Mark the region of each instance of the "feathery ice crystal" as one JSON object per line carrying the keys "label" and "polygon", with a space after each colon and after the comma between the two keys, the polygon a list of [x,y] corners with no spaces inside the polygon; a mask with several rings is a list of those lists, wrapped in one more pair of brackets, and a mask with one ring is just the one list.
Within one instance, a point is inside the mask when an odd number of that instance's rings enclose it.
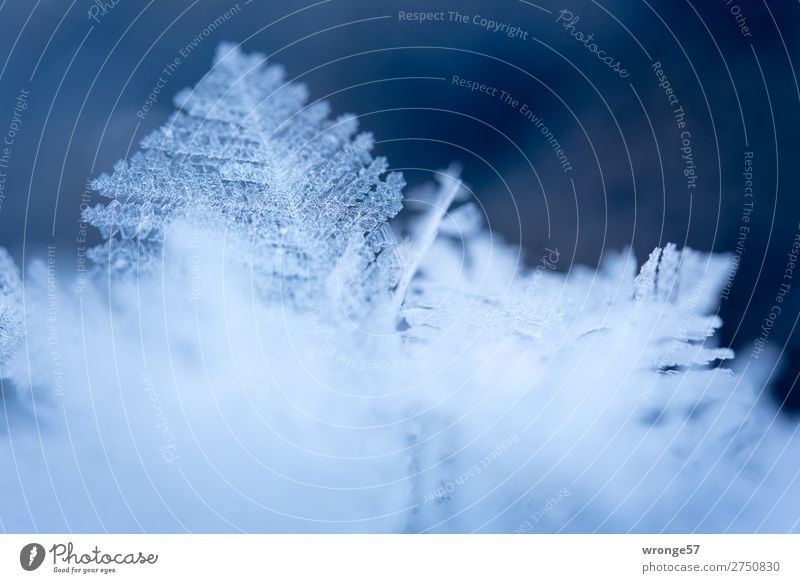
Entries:
{"label": "feathery ice crystal", "polygon": [[387,173],[387,160],[370,156],[374,140],[368,132],[356,135],[357,121],[351,114],[330,120],[328,102],[307,103],[307,87],[286,81],[282,66],[266,66],[262,54],[243,55],[234,45],[220,45],[213,68],[194,89],[182,91],[174,100],[179,109],[164,126],[142,141],[143,151],[116,165],[112,176],[101,175],[92,185],[112,202],[87,210],[83,218],[100,229],[107,242],[90,253],[93,260],[109,264],[115,269],[126,269],[153,262],[173,220],[187,217],[204,227],[223,227],[234,240],[228,249],[257,271],[260,291],[289,301],[320,292],[338,265],[358,265],[358,279],[345,282],[351,289],[348,304],[365,303],[394,285],[399,272],[388,248],[392,242],[386,221],[400,211],[404,183],[399,173]]}
{"label": "feathery ice crystal", "polygon": [[[712,338],[721,321],[714,313],[727,265],[726,259],[668,245],[654,251],[638,272],[631,251],[607,257],[598,270],[576,267],[563,274],[559,250],[548,250],[533,270],[524,267],[519,252],[486,230],[454,167],[440,173],[438,183],[409,196],[428,210],[399,223],[404,179],[371,154],[372,137],[357,133],[354,116],[330,119],[326,102],[306,103],[306,88],[285,81],[282,69],[223,44],[212,69],[195,88],[177,95],[178,110],[162,128],[145,138],[139,152],[93,183],[109,202],[84,212],[107,241],[90,253],[101,269],[81,298],[45,281],[35,266],[26,282],[24,315],[18,273],[6,253],[0,255],[0,374],[17,392],[2,391],[7,421],[0,447],[0,466],[18,471],[0,473],[0,526],[14,531],[265,531],[524,532],[796,530],[800,516],[792,451],[798,446],[793,427],[775,420],[747,384],[718,364],[734,356]],[[338,308],[358,326],[330,316]],[[58,305],[57,324],[47,318],[50,305]]]}

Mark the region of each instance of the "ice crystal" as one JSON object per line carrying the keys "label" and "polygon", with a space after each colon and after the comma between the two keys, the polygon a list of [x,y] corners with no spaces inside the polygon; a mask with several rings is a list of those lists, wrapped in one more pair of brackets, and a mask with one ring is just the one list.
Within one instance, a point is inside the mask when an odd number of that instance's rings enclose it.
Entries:
{"label": "ice crystal", "polygon": [[7,359],[13,351],[19,340],[22,329],[21,288],[19,274],[14,262],[5,249],[0,248],[0,372]]}
{"label": "ice crystal", "polygon": [[[165,125],[142,140],[142,151],[115,165],[113,174],[99,176],[92,186],[111,202],[84,211],[85,220],[98,227],[107,242],[89,253],[92,259],[122,271],[155,262],[172,223],[189,218],[198,228],[222,228],[233,239],[228,251],[253,268],[261,291],[287,301],[320,293],[333,273],[358,273],[358,279],[341,282],[352,297],[369,300],[395,286],[397,271],[390,256],[393,240],[385,225],[401,208],[402,175],[389,171],[385,158],[372,158],[373,138],[369,133],[356,134],[357,122],[350,114],[331,120],[327,102],[307,103],[307,90],[303,84],[287,82],[281,66],[267,66],[262,54],[245,55],[234,45],[223,44],[218,50],[213,68],[194,88],[181,91],[174,100],[179,109]],[[346,304],[358,303],[347,296]]]}
{"label": "ice crystal", "polygon": [[[0,461],[17,471],[0,473],[0,524],[12,530],[346,532],[527,532],[797,530],[799,516],[794,429],[773,420],[752,389],[724,365],[734,354],[715,342],[717,300],[727,272],[727,259],[669,245],[655,249],[639,268],[631,250],[607,256],[598,270],[570,265],[565,251],[547,248],[527,257],[488,230],[455,165],[436,174],[438,182],[409,192],[400,218],[402,178],[370,153],[373,138],[357,132],[353,116],[331,119],[325,102],[307,104],[305,87],[285,81],[282,69],[224,44],[209,75],[175,99],[179,109],[165,126],[143,139],[142,150],[93,183],[109,201],[84,212],[107,241],[90,254],[107,272],[90,279],[80,300],[46,280],[48,273],[30,268],[23,320],[19,275],[6,253],[0,254],[0,366],[11,357],[24,329],[27,349],[3,375],[36,403],[62,399],[41,436],[10,415],[9,439],[0,442]],[[329,316],[334,307],[359,322],[357,327]],[[381,324],[365,332],[365,320]]]}

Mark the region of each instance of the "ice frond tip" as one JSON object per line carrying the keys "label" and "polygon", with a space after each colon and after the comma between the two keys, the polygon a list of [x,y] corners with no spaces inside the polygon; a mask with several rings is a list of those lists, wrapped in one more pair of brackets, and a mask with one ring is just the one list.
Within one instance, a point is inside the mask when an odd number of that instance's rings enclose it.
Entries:
{"label": "ice frond tip", "polygon": [[[90,258],[98,264],[122,273],[156,266],[171,226],[178,221],[188,221],[198,229],[225,231],[230,255],[252,268],[255,286],[264,297],[292,303],[318,302],[334,273],[353,273],[353,266],[359,266],[361,277],[340,283],[339,289],[353,290],[342,304],[354,308],[363,300],[397,287],[397,272],[385,258],[381,261],[387,221],[401,210],[404,181],[400,174],[389,171],[386,159],[370,155],[375,141],[369,133],[358,133],[355,116],[330,117],[327,102],[307,102],[307,90],[304,85],[287,80],[282,67],[267,64],[262,54],[247,55],[234,45],[221,45],[212,69],[192,88],[180,92],[174,100],[178,109],[163,126],[141,140],[141,149],[128,160],[117,162],[111,175],[103,174],[91,184],[107,201],[84,211],[83,219],[98,228],[106,242],[90,251]],[[369,306],[359,305],[362,314]]]}

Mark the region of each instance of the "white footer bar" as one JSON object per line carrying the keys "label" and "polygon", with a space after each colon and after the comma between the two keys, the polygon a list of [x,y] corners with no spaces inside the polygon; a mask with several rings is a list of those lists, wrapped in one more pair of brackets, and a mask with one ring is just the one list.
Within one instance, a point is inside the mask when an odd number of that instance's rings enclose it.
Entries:
{"label": "white footer bar", "polygon": [[1,535],[0,540],[0,581],[174,581],[274,581],[379,582],[562,581],[722,581],[800,582],[800,535],[339,535]]}

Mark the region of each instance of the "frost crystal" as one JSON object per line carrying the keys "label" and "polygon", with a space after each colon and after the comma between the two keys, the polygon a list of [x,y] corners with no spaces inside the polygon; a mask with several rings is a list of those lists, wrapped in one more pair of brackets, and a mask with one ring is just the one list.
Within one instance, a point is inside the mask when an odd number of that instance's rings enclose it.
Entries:
{"label": "frost crystal", "polygon": [[164,126],[142,140],[142,151],[116,164],[112,175],[101,175],[92,186],[112,202],[85,211],[84,220],[98,227],[107,242],[91,251],[91,259],[123,271],[155,262],[172,223],[185,218],[201,228],[221,228],[234,239],[228,251],[252,267],[261,292],[291,300],[315,295],[334,277],[358,274],[358,279],[338,280],[338,290],[345,290],[345,306],[368,301],[395,286],[397,274],[391,257],[393,240],[385,222],[400,211],[404,183],[400,173],[388,173],[385,158],[372,158],[373,138],[369,133],[356,134],[357,122],[350,114],[331,120],[327,102],[306,103],[308,90],[301,84],[286,82],[282,67],[266,66],[263,54],[246,55],[233,45],[220,45],[212,70],[192,89],[181,91],[174,100],[179,109]]}
{"label": "frost crystal", "polygon": [[5,249],[0,248],[0,374],[7,359],[13,351],[19,339],[22,328],[21,289],[19,273],[12,259]]}

